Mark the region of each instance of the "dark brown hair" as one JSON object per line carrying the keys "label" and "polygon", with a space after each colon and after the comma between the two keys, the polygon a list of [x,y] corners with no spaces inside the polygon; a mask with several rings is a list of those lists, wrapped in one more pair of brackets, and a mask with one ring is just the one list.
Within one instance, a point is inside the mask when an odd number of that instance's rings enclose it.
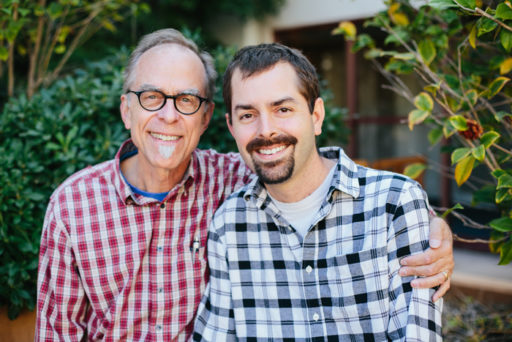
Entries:
{"label": "dark brown hair", "polygon": [[315,102],[319,95],[319,83],[315,68],[303,54],[297,50],[278,43],[270,43],[244,47],[236,53],[225,72],[223,80],[223,96],[227,111],[231,118],[232,95],[232,79],[235,69],[241,70],[242,78],[246,79],[254,74],[264,71],[281,62],[288,63],[293,67],[297,74],[299,81],[299,91],[306,98],[311,114],[313,111]]}

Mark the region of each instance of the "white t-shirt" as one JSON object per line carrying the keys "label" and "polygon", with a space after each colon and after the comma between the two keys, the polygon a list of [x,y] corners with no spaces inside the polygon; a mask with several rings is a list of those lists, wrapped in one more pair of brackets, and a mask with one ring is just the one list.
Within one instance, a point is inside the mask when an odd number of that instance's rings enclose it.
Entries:
{"label": "white t-shirt", "polygon": [[335,167],[333,166],[321,185],[311,194],[305,198],[297,202],[285,203],[287,202],[281,202],[270,196],[277,207],[281,212],[283,216],[302,237],[304,237],[313,223],[315,216],[319,210],[321,205],[326,197],[330,187],[334,173]]}

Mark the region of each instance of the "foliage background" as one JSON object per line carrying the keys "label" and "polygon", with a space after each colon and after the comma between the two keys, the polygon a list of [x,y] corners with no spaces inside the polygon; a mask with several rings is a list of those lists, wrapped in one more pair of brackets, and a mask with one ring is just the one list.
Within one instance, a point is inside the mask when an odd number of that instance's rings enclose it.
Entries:
{"label": "foliage background", "polygon": [[[83,168],[112,158],[120,145],[128,136],[119,115],[119,99],[122,89],[122,71],[131,49],[122,46],[135,44],[141,35],[163,27],[176,27],[200,46],[207,49],[214,56],[218,73],[222,75],[237,47],[220,46],[203,28],[213,13],[229,13],[244,18],[259,18],[278,9],[284,0],[245,1],[159,0],[132,3],[122,0],[103,0],[102,4],[109,10],[93,24],[99,26],[88,35],[95,39],[81,40],[57,76],[48,77],[63,58],[62,53],[72,47],[75,31],[70,31],[58,43],[64,47],[53,52],[41,85],[28,92],[29,77],[26,72],[35,42],[25,39],[34,35],[39,16],[44,16],[49,25],[48,34],[59,34],[55,27],[64,27],[77,17],[66,17],[66,9],[78,8],[85,17],[92,9],[88,7],[91,2],[75,0],[43,1],[38,2],[3,0],[2,7],[11,6],[11,12],[0,11],[0,49],[8,50],[10,46],[15,47],[6,62],[0,62],[0,72],[4,71],[0,84],[0,100],[2,104],[0,122],[0,212],[0,306],[7,306],[10,318],[14,318],[25,308],[31,310],[35,307],[39,242],[45,211],[50,195],[65,178]],[[225,126],[225,109],[222,99],[222,78],[218,77],[214,99],[215,111],[209,127],[201,139],[199,148],[213,148],[223,152],[236,150],[235,143]],[[340,134],[347,134],[343,122],[344,110],[328,105],[324,129],[320,144],[340,142]],[[8,96],[8,79],[6,71],[9,62],[13,62],[14,96]],[[12,17],[13,6],[26,9],[22,25]],[[329,104],[332,96],[325,86],[323,94]],[[16,34],[11,33],[11,39],[7,39],[6,31],[14,29]],[[118,20],[110,20],[108,16],[113,13]]]}
{"label": "foliage background", "polygon": [[[450,152],[452,165],[451,175],[459,185],[469,186],[473,194],[473,205],[485,204],[494,206],[502,216],[482,225],[464,218],[469,226],[490,231],[489,245],[491,250],[500,254],[500,265],[512,262],[512,89],[509,83],[512,70],[512,1],[452,0],[433,0],[420,4],[405,0],[388,0],[387,10],[366,21],[364,26],[378,29],[385,34],[384,43],[379,45],[370,35],[363,33],[356,36],[356,28],[352,23],[344,22],[334,31],[354,41],[354,51],[364,49],[366,57],[372,60],[389,82],[389,88],[410,101],[414,108],[409,114],[408,120],[410,129],[419,124],[426,124],[431,128],[428,138],[433,145],[444,139],[447,143],[446,151]],[[404,75],[414,74],[423,88],[419,94],[412,90],[403,81]]]}

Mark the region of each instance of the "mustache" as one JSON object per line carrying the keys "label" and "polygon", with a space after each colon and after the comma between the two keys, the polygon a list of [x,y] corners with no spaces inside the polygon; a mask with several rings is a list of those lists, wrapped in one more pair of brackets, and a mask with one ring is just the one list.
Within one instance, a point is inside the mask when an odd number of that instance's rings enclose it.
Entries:
{"label": "mustache", "polygon": [[246,149],[249,153],[251,153],[256,150],[261,148],[271,146],[276,144],[295,145],[298,139],[290,135],[280,135],[268,139],[262,138],[256,138],[252,140],[247,144]]}

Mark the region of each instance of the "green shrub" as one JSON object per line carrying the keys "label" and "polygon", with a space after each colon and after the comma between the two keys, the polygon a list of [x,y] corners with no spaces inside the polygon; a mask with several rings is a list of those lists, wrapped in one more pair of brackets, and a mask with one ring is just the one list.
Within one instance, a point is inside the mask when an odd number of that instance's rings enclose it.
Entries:
{"label": "green shrub", "polygon": [[0,305],[8,305],[9,317],[13,318],[25,307],[33,310],[36,296],[36,278],[40,237],[45,210],[51,193],[67,176],[80,169],[112,157],[120,144],[127,136],[119,114],[119,98],[122,87],[121,71],[127,57],[127,52],[123,51],[116,55],[88,66],[86,70],[78,70],[73,74],[36,93],[29,101],[24,94],[13,98],[5,105],[0,120],[0,164],[2,168],[0,175],[0,267]]}

